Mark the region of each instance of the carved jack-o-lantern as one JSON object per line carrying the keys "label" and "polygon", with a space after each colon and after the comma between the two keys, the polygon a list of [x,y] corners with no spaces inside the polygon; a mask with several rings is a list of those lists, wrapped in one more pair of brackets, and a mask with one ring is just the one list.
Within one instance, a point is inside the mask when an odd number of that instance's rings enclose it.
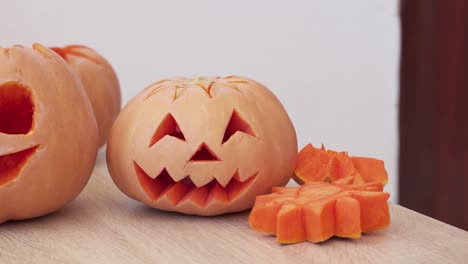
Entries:
{"label": "carved jack-o-lantern", "polygon": [[294,128],[287,114],[278,99],[264,86],[252,80],[235,76],[229,76],[222,78],[199,77],[194,79],[176,78],[159,81],[146,89],[130,101],[117,118],[111,131],[107,152],[108,167],[115,183],[127,195],[148,205],[160,209],[198,215],[213,215],[244,210],[252,206],[256,195],[270,192],[272,186],[283,186],[290,178],[294,170],[297,150],[297,141]]}
{"label": "carved jack-o-lantern", "polygon": [[0,223],[11,219],[25,219],[44,215],[60,208],[76,197],[85,185],[92,171],[97,152],[97,127],[90,103],[78,78],[61,58],[52,51],[35,43],[33,49],[17,46],[7,49],[0,48]]}

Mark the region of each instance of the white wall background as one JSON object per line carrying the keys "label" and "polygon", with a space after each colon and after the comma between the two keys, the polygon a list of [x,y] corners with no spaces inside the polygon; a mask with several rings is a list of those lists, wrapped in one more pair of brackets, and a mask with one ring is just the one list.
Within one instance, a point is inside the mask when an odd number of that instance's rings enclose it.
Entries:
{"label": "white wall background", "polygon": [[241,75],[253,78],[267,85],[281,100],[290,114],[297,130],[300,148],[308,142],[318,145],[323,142],[327,147],[337,150],[348,150],[352,155],[371,156],[385,160],[390,177],[389,185],[385,188],[392,193],[392,200],[397,201],[397,114],[399,39],[397,0],[366,0],[350,1],[346,0],[260,1],[210,1],[206,0],[186,1],[107,1],[86,0],[76,1],[55,1],[51,0],[31,1],[18,0],[12,1],[0,0],[2,11],[0,18],[0,45],[9,46],[16,43],[27,45],[36,42],[54,46],[76,43],[86,44],[96,49],[113,63],[121,81],[124,102],[151,83],[161,78],[172,76],[217,75]]}

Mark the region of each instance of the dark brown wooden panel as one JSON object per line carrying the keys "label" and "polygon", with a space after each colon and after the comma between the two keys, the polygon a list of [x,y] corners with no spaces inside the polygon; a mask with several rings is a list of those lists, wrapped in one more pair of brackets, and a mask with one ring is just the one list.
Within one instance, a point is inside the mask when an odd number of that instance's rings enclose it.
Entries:
{"label": "dark brown wooden panel", "polygon": [[461,228],[468,230],[468,83],[468,3],[463,0],[409,0],[402,1],[401,12],[402,46],[401,51],[399,128],[400,144],[399,167],[399,203],[404,206]]}

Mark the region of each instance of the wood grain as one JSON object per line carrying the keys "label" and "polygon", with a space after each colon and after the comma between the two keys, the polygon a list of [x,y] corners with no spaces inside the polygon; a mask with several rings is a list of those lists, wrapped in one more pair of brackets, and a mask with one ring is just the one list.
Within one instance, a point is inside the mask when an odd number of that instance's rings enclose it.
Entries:
{"label": "wood grain", "polygon": [[113,184],[107,171],[104,159],[101,152],[91,180],[85,190],[78,199],[62,210],[48,216],[26,221],[8,222],[0,226],[0,263],[172,263],[353,263],[462,263],[468,259],[468,233],[464,231],[396,205],[391,205],[392,224],[389,228],[378,232],[367,234],[360,239],[352,240],[335,238],[321,244],[302,243],[284,246],[277,243],[273,237],[259,233],[249,228],[247,222],[248,212],[216,217],[196,217],[164,212],[149,208],[124,196]]}

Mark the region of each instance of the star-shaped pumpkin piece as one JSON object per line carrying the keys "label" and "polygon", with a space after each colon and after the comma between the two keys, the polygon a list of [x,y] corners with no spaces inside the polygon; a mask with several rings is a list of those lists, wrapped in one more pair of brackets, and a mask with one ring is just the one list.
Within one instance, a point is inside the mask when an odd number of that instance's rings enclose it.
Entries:
{"label": "star-shaped pumpkin piece", "polygon": [[309,241],[315,243],[324,241],[334,236],[349,238],[359,238],[362,232],[374,231],[387,227],[390,222],[388,202],[389,194],[382,191],[382,184],[378,182],[357,184],[353,183],[353,177],[347,177],[333,183],[319,182],[310,182],[298,187],[275,187],[272,194],[257,196],[254,206],[249,217],[249,224],[253,229],[276,236],[278,243],[288,244]]}

